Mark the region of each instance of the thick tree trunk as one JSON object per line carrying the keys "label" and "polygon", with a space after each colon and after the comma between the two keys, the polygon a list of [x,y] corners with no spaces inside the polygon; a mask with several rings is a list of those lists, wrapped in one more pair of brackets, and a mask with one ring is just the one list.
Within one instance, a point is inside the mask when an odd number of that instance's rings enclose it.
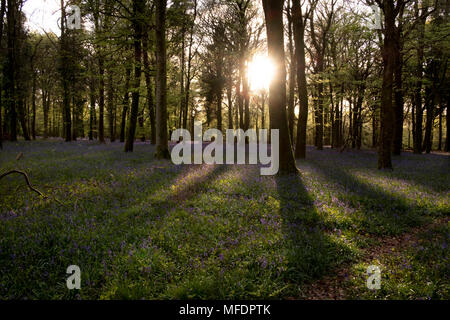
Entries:
{"label": "thick tree trunk", "polygon": [[60,42],[61,66],[61,74],[63,89],[63,95],[64,133],[65,141],[69,143],[72,139],[72,133],[71,110],[70,105],[69,78],[68,80],[69,72],[68,68],[69,66],[68,58],[69,60],[69,53],[67,49],[66,19],[65,9],[65,5],[63,0],[61,0],[61,37]]}
{"label": "thick tree trunk", "polygon": [[16,17],[17,9],[15,0],[7,0],[8,7],[7,14],[7,51],[4,81],[6,103],[6,107],[9,118],[9,135],[11,141],[17,141],[17,120],[15,82],[16,67],[15,56],[16,27]]}
{"label": "thick tree trunk", "polygon": [[156,66],[157,64],[156,73],[156,106],[157,104],[156,113],[156,150],[155,157],[168,159],[170,156],[168,148],[167,115],[167,69],[166,65],[167,61],[166,50],[166,29],[165,25],[166,21],[166,14],[167,0],[156,0]]}
{"label": "thick tree trunk", "polygon": [[[4,148],[3,147],[3,132],[2,115],[2,111],[3,101],[2,96],[3,80],[0,84],[0,149]],[[6,0],[1,0],[0,17],[0,35],[4,35],[3,34],[4,16],[5,15],[6,7]],[[0,39],[0,50],[4,49],[3,48],[2,41],[3,37],[1,36]]]}
{"label": "thick tree trunk", "polygon": [[392,101],[393,95],[393,86],[395,61],[396,43],[394,35],[395,27],[395,10],[393,0],[385,0],[384,3],[385,27],[385,34],[384,45],[382,50],[384,70],[383,71],[383,77],[380,120],[380,137],[379,146],[378,169],[392,169],[391,151],[392,147],[392,141],[394,121],[394,113]]}
{"label": "thick tree trunk", "polygon": [[286,72],[285,63],[284,40],[283,15],[283,0],[263,0],[263,5],[266,23],[268,49],[269,55],[276,67],[276,77],[270,82],[269,103],[271,130],[279,129],[280,146],[279,173],[282,174],[298,172],[296,166],[291,143],[289,136],[289,131],[287,122],[286,105]]}

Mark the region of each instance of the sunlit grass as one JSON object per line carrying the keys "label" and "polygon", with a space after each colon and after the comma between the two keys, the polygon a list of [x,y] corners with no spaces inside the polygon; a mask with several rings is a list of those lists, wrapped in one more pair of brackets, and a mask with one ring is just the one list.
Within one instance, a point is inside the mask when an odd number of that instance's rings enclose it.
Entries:
{"label": "sunlit grass", "polygon": [[[56,141],[7,144],[0,156],[0,170],[18,167],[28,171],[34,185],[51,197],[45,201],[25,188],[20,177],[7,177],[0,182],[0,298],[57,299],[81,298],[88,299],[132,298],[137,299],[183,298],[218,299],[299,297],[308,284],[350,261],[357,263],[363,249],[376,244],[374,237],[400,234],[450,212],[448,175],[445,164],[449,157],[407,155],[405,161],[397,163],[393,174],[375,170],[376,155],[367,153],[308,152],[309,159],[298,163],[302,173],[300,177],[260,177],[258,166],[174,166],[169,162],[153,160],[154,148],[147,144],[137,144],[134,153],[124,154],[121,144],[103,145],[86,142],[68,144]],[[65,269],[72,264],[80,265],[82,272],[82,288],[79,292],[67,290]],[[25,154],[20,161],[14,160],[19,152]],[[359,293],[368,298],[384,298],[369,294]]]}

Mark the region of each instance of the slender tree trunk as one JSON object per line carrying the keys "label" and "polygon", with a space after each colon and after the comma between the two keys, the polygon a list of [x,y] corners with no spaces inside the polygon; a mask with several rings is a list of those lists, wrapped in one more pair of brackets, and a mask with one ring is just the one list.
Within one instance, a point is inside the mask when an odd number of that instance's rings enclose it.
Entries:
{"label": "slender tree trunk", "polygon": [[94,128],[94,124],[95,104],[96,103],[95,92],[94,87],[91,83],[90,95],[90,99],[89,118],[89,133],[88,135],[90,140],[92,141],[94,136],[93,134]]}
{"label": "slender tree trunk", "polygon": [[144,72],[146,84],[147,92],[147,105],[149,113],[151,130],[150,139],[152,145],[156,144],[156,136],[155,113],[155,109],[154,102],[153,89],[151,77],[150,72],[150,65],[148,53],[149,49],[148,42],[148,32],[145,28],[143,38],[142,44],[143,42],[143,54]]}
{"label": "slender tree trunk", "polygon": [[69,53],[67,49],[66,19],[65,6],[64,2],[65,1],[61,0],[61,35],[60,44],[61,64],[61,73],[63,88],[63,109],[64,117],[65,139],[66,142],[70,142],[72,139],[72,128],[71,117],[70,98],[68,73],[69,73],[68,66],[69,68]]}
{"label": "slender tree trunk", "polygon": [[[238,101],[239,121],[238,128],[244,129],[244,117],[243,96],[241,90],[242,77],[242,73],[243,72],[239,71],[238,82],[237,80],[236,89],[236,93]],[[240,70],[243,69],[243,65],[241,68],[240,66]]]}
{"label": "slender tree trunk", "polygon": [[425,134],[422,148],[428,155],[431,151],[432,147],[432,133],[435,116],[434,114],[435,110],[435,102],[434,100],[435,94],[431,88],[427,88],[426,91],[426,96],[430,98],[426,98],[426,115]]}
{"label": "slender tree trunk", "polygon": [[49,109],[49,92],[43,90],[42,99],[43,108],[44,122],[44,139],[47,139],[49,135],[49,129],[48,131],[49,125],[48,127]]}
{"label": "slender tree trunk", "polygon": [[[222,112],[223,92],[223,86],[224,85],[220,84],[218,89],[217,96],[217,129],[221,132],[223,128],[222,125]],[[222,79],[223,77],[223,59],[221,55],[220,57],[219,62],[216,67],[217,69],[217,75],[218,79]],[[249,123],[246,123],[247,126],[249,126]],[[248,121],[249,119],[249,112],[248,114]]]}
{"label": "slender tree trunk", "polygon": [[446,116],[446,139],[444,151],[449,152],[450,152],[450,100],[450,96],[448,93],[447,95],[447,99]]}
{"label": "slender tree trunk", "polygon": [[129,104],[129,90],[131,74],[131,65],[127,65],[126,70],[125,80],[124,95],[122,106],[121,124],[120,133],[120,142],[125,142],[126,119],[126,117],[128,112]]}
{"label": "slender tree trunk", "polygon": [[[415,132],[413,144],[413,152],[416,154],[422,154],[423,120],[422,95],[423,62],[424,60],[424,47],[425,27],[426,19],[421,19],[417,25],[418,31],[417,59],[418,59],[417,63],[416,76],[417,82],[416,82],[414,99],[415,115]],[[415,1],[415,18],[419,20],[419,14],[418,1]]]}
{"label": "slender tree trunk", "polygon": [[300,159],[304,159],[306,156],[306,138],[307,130],[308,108],[308,97],[306,75],[305,46],[304,36],[305,28],[304,18],[302,14],[301,7],[297,0],[293,0],[293,12],[295,48],[295,57],[297,61],[296,68],[297,66],[297,82],[299,97],[299,117],[297,127],[297,135],[295,153],[295,158]]}
{"label": "slender tree trunk", "polygon": [[232,96],[232,77],[230,76],[228,77],[227,86],[227,92],[228,110],[228,129],[233,129],[233,122],[232,103],[233,105]]}
{"label": "slender tree trunk", "polygon": [[113,75],[111,70],[108,70],[108,92],[107,96],[108,112],[109,134],[110,138],[110,142],[114,142],[115,141],[114,128],[114,99],[113,94],[114,96],[113,79]]}
{"label": "slender tree trunk", "polygon": [[317,118],[316,126],[317,144],[317,150],[323,150],[324,130],[324,118],[323,120],[324,112],[324,106],[323,89],[323,85],[322,76],[324,69],[324,64],[323,57],[320,55],[318,63],[318,72],[320,75],[319,85],[318,83],[317,88],[318,99]]}
{"label": "slender tree trunk", "polygon": [[395,58],[396,62],[394,74],[395,74],[395,89],[394,93],[395,109],[395,123],[394,127],[393,148],[393,155],[399,155],[401,154],[403,138],[403,122],[404,112],[403,83],[402,78],[403,58],[402,49],[403,45],[403,41],[401,33],[401,28],[396,28],[396,37],[398,45],[396,49]]}
{"label": "slender tree trunk", "polygon": [[166,14],[167,0],[156,0],[156,66],[157,64],[156,73],[156,102],[157,106],[156,111],[156,152],[155,157],[168,159],[170,156],[168,148],[167,115],[167,74],[166,65],[167,61],[166,50],[166,29],[165,25],[166,21]]}
{"label": "slender tree trunk", "polygon": [[437,150],[440,151],[442,151],[442,112],[440,112],[439,115],[438,132],[438,146]]}
{"label": "slender tree trunk", "polygon": [[280,146],[279,173],[282,174],[298,172],[296,166],[291,143],[289,136],[289,131],[287,122],[286,105],[286,74],[284,44],[283,11],[284,0],[263,0],[263,7],[265,15],[267,35],[267,39],[269,56],[272,60],[276,67],[276,77],[270,82],[269,103],[271,130],[279,129]]}
{"label": "slender tree trunk", "polygon": [[185,109],[183,113],[183,123],[182,128],[187,130],[187,122],[189,110],[190,94],[190,89],[192,78],[191,74],[193,55],[194,57],[192,50],[194,42],[194,27],[197,16],[197,0],[193,0],[193,11],[192,20],[193,22],[190,29],[188,53],[187,62],[187,68],[186,72],[187,74],[186,78],[185,101],[184,105]]}
{"label": "slender tree trunk", "polygon": [[290,59],[289,83],[288,104],[288,122],[290,138],[292,143],[294,143],[294,129],[295,107],[295,87],[297,67],[297,61],[294,50],[293,27],[293,22],[292,11],[290,5],[291,1],[288,0],[288,37],[289,39],[288,44]]}
{"label": "slender tree trunk", "polygon": [[184,93],[185,87],[185,34],[186,32],[184,23],[183,22],[182,33],[181,31],[182,42],[182,46],[180,56],[181,73],[180,74],[180,103],[179,118],[179,122],[177,126],[179,128],[182,126],[183,114],[185,110],[185,91]]}
{"label": "slender tree trunk", "polygon": [[32,93],[32,117],[31,128],[32,136],[33,140],[36,140],[36,82],[37,84],[36,74],[33,69],[33,74]]}
{"label": "slender tree trunk", "polygon": [[104,75],[105,73],[103,57],[100,55],[103,53],[98,53],[100,54],[98,59],[99,71],[99,111],[98,128],[98,132],[99,142],[101,143],[105,143],[104,130],[104,119],[105,97],[105,86]]}
{"label": "slender tree trunk", "polygon": [[125,146],[125,152],[132,152],[133,148],[136,130],[137,119],[139,110],[139,98],[140,96],[139,91],[141,79],[141,64],[142,48],[141,44],[142,38],[142,23],[138,17],[139,13],[144,11],[145,4],[145,0],[133,0],[133,9],[134,17],[133,21],[134,35],[134,61],[135,65],[132,98],[132,103],[126,139]]}

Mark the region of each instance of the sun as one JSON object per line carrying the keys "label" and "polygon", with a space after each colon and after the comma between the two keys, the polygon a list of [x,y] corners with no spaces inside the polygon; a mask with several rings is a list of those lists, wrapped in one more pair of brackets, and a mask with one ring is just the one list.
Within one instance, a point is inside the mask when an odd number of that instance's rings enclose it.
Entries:
{"label": "sun", "polygon": [[255,91],[268,90],[275,71],[275,68],[272,62],[267,56],[261,55],[255,55],[248,65],[248,71],[250,86],[250,90]]}

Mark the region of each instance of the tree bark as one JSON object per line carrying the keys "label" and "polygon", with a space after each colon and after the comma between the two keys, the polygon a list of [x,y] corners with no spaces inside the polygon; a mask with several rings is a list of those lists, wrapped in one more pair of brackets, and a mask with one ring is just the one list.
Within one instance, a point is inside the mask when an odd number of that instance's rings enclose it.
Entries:
{"label": "tree bark", "polygon": [[394,113],[392,101],[393,95],[393,87],[395,60],[396,44],[394,33],[395,31],[395,8],[393,0],[384,0],[384,4],[383,8],[385,17],[385,37],[382,51],[383,59],[383,78],[381,103],[380,126],[380,137],[379,146],[378,169],[392,169],[391,151],[392,147],[392,140],[394,120]]}
{"label": "tree bark", "polygon": [[129,120],[127,134],[125,144],[125,152],[132,152],[134,144],[136,129],[137,120],[139,109],[139,103],[140,93],[139,91],[141,79],[141,64],[142,48],[141,44],[142,38],[142,23],[138,16],[144,11],[145,5],[145,0],[133,0],[133,12],[134,20],[133,18],[134,40],[134,76],[132,98],[132,103]]}
{"label": "tree bark", "polygon": [[297,67],[297,61],[294,50],[293,27],[293,15],[292,10],[290,6],[290,0],[288,0],[288,10],[287,14],[288,20],[288,37],[289,39],[288,44],[290,59],[290,67],[288,84],[289,88],[288,99],[288,120],[289,132],[291,140],[291,143],[294,143],[294,129],[295,107],[295,87]]}
{"label": "tree bark", "polygon": [[449,98],[450,100],[450,96],[448,93],[447,95],[447,99],[446,116],[446,139],[444,151],[449,152],[450,150],[450,103]]}
{"label": "tree bark", "polygon": [[269,56],[276,67],[275,78],[271,81],[269,94],[270,126],[272,130],[279,129],[280,147],[279,174],[298,173],[296,166],[291,143],[289,136],[289,131],[287,122],[286,105],[286,71],[285,62],[284,39],[283,16],[283,8],[284,0],[263,0],[263,7],[266,21],[267,39]]}
{"label": "tree bark", "polygon": [[161,159],[161,158],[166,159],[170,158],[168,147],[167,116],[167,90],[166,41],[166,14],[167,0],[156,0],[156,66],[157,64],[156,73],[156,132],[156,150],[155,157]]}
{"label": "tree bark", "polygon": [[[420,20],[417,26],[418,30],[417,58],[417,62],[416,77],[417,81],[415,87],[414,101],[415,113],[415,131],[413,145],[413,152],[416,154],[422,154],[423,120],[422,95],[423,61],[424,63],[424,45],[425,29],[426,19],[420,19]],[[415,16],[416,20],[419,19],[419,12],[418,1],[415,1]]]}
{"label": "tree bark", "polygon": [[293,3],[294,34],[295,44],[295,55],[297,62],[297,82],[299,97],[299,117],[297,127],[297,135],[295,153],[295,158],[300,159],[304,159],[306,156],[306,136],[307,130],[308,108],[308,96],[306,76],[305,45],[304,35],[305,31],[305,27],[304,18],[298,0],[294,0]]}
{"label": "tree bark", "polygon": [[148,32],[145,28],[143,38],[142,44],[143,42],[143,54],[144,72],[146,84],[147,92],[147,105],[149,113],[150,123],[150,140],[153,146],[156,142],[156,138],[155,115],[155,109],[154,102],[153,89],[151,77],[150,72],[150,63],[148,53],[149,49],[148,42]]}

